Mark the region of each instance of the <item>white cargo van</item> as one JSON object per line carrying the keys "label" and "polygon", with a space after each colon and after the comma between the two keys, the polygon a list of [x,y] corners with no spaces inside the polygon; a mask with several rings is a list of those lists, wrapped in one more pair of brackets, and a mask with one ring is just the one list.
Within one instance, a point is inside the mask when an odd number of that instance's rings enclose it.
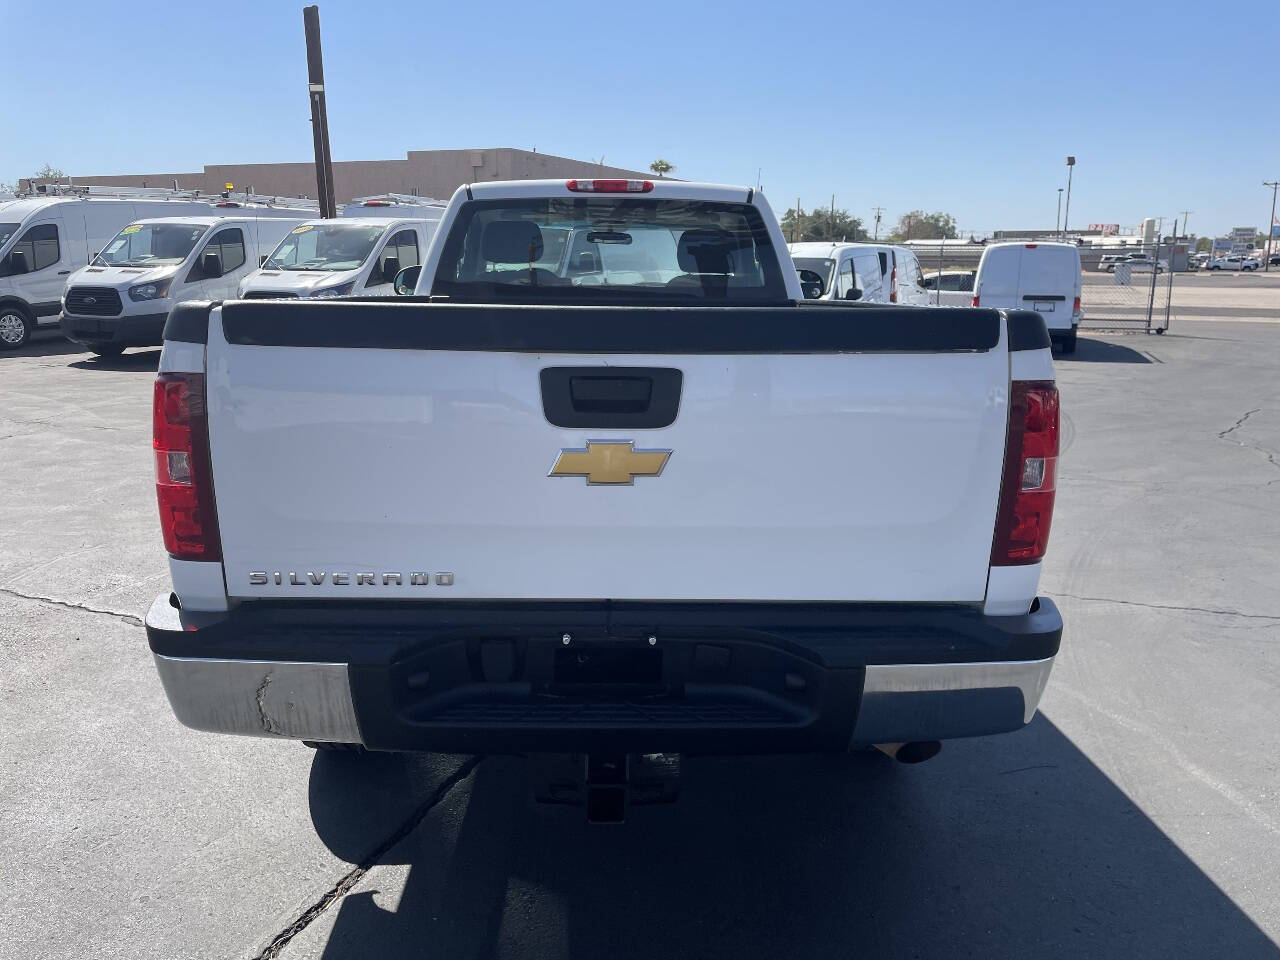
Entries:
{"label": "white cargo van", "polygon": [[931,302],[916,255],[906,246],[872,243],[796,242],[787,246],[797,270],[812,270],[822,280],[821,300],[857,300],[863,302],[927,305]]}
{"label": "white cargo van", "polygon": [[419,265],[440,220],[414,218],[345,217],[338,219],[309,220],[294,227],[260,268],[248,274],[239,284],[239,298],[326,298],[365,294],[392,296],[394,275],[402,268]]}
{"label": "white cargo van", "polygon": [[37,328],[58,325],[60,303],[69,275],[88,264],[126,225],[147,217],[218,216],[236,209],[253,210],[257,216],[279,215],[297,217],[314,216],[314,202],[238,194],[206,196],[190,191],[153,188],[53,186],[43,192],[0,203],[0,350],[20,348]]}
{"label": "white cargo van", "polygon": [[1082,317],[1081,305],[1082,277],[1079,250],[1075,244],[1051,242],[1028,243],[1010,242],[988,245],[983,252],[976,276],[973,306],[1032,310],[1042,315],[1053,341],[1059,344],[1064,353],[1075,352],[1077,329]]}
{"label": "white cargo van", "polygon": [[15,349],[24,345],[38,326],[57,326],[60,301],[68,276],[83,265],[126,225],[142,216],[205,214],[212,209],[211,201],[163,200],[138,200],[96,197],[35,196],[0,202],[0,349]]}
{"label": "white cargo van", "polygon": [[254,210],[243,217],[169,217],[140,220],[126,226],[106,244],[92,263],[69,276],[62,301],[62,331],[66,337],[101,355],[115,355],[130,346],[160,345],[165,320],[173,304],[186,300],[233,299],[239,283],[304,217],[260,216]]}
{"label": "white cargo van", "polygon": [[893,256],[892,248],[886,245],[860,243],[798,242],[787,246],[796,271],[808,270],[818,275],[822,285],[821,300],[852,300],[875,303],[891,303]]}

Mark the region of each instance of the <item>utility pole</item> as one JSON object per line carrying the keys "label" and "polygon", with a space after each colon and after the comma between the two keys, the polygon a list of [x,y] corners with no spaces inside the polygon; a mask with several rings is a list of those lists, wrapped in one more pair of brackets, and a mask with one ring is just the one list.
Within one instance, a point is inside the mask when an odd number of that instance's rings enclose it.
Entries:
{"label": "utility pole", "polygon": [[[1196,211],[1185,210],[1181,212],[1182,214],[1182,235],[1189,236],[1187,225],[1189,219],[1189,215]],[[1174,239],[1176,242],[1177,236],[1175,235]]]}
{"label": "utility pole", "polygon": [[792,233],[791,242],[796,242],[796,235],[800,218],[801,218],[802,214],[799,197],[797,197],[797,201],[795,209],[795,215],[792,224]]}
{"label": "utility pole", "polygon": [[312,5],[303,8],[308,70],[308,85],[312,117],[313,135],[320,213],[322,218],[336,218],[336,198],[334,194],[333,174],[328,132],[320,30],[318,6]]}
{"label": "utility pole", "polygon": [[1073,169],[1076,161],[1075,156],[1067,156],[1066,161],[1068,168],[1068,182],[1066,190],[1066,204],[1063,218],[1061,239],[1065,240],[1066,235],[1068,228],[1069,210]]}
{"label": "utility pole", "polygon": [[878,240],[878,232],[882,217],[883,207],[877,206],[873,208],[875,212],[874,224],[875,224],[873,240]]}
{"label": "utility pole", "polygon": [[833,194],[831,199],[830,216],[829,222],[830,226],[829,230],[830,238],[834,243],[835,239],[834,222],[835,205],[835,195]]}
{"label": "utility pole", "polygon": [[1275,231],[1275,216],[1277,188],[1280,187],[1280,181],[1271,181],[1269,182],[1264,182],[1263,186],[1271,186],[1273,190],[1273,200],[1271,210],[1271,217],[1267,225],[1265,265],[1264,266],[1264,272],[1269,272],[1271,253],[1271,243],[1273,235]]}
{"label": "utility pole", "polygon": [[1057,211],[1055,223],[1055,231],[1061,238],[1061,218],[1062,200],[1063,188],[1057,188]]}

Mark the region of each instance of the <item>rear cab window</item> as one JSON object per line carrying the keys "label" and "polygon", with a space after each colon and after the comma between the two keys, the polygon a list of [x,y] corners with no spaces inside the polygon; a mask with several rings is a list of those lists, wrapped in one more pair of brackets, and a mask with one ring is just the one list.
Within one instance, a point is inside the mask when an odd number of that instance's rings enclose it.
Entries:
{"label": "rear cab window", "polygon": [[788,301],[778,257],[759,211],[751,204],[686,199],[599,195],[586,197],[475,200],[464,203],[444,243],[430,294],[457,302],[656,303],[778,304]]}

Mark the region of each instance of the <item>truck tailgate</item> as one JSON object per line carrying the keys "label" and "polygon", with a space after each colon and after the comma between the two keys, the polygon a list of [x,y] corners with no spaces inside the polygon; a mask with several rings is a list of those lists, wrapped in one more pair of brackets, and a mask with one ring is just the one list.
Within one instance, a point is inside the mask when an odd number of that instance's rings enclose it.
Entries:
{"label": "truck tailgate", "polygon": [[[231,303],[211,313],[207,352],[210,447],[228,594],[234,597],[409,599],[479,598],[981,602],[985,595],[1008,417],[1009,358],[1004,320],[995,311],[466,307],[415,303],[276,303]],[[664,402],[675,401],[669,425],[638,425],[637,404]]]}

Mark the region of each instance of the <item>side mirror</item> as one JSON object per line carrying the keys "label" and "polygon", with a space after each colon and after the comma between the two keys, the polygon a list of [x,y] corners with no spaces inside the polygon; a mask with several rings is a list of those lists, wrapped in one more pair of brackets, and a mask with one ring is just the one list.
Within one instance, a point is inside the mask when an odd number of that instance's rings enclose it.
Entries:
{"label": "side mirror", "polygon": [[410,296],[414,294],[419,279],[421,268],[420,264],[400,269],[394,276],[394,291],[397,296]]}
{"label": "side mirror", "polygon": [[262,268],[265,264],[269,257],[268,255],[259,255],[259,268]]}
{"label": "side mirror", "polygon": [[820,299],[825,291],[825,286],[820,275],[815,271],[804,269],[799,269],[798,274],[804,298],[809,299]]}
{"label": "side mirror", "polygon": [[384,282],[388,280],[394,281],[400,271],[400,262],[398,257],[386,257],[382,264],[380,275],[376,278],[371,275],[370,282]]}
{"label": "side mirror", "polygon": [[203,278],[208,279],[213,279],[220,278],[223,274],[222,266],[220,258],[218,254],[212,251],[205,251],[201,258],[201,273]]}
{"label": "side mirror", "polygon": [[16,275],[25,274],[30,272],[30,265],[27,259],[26,252],[20,249],[14,249],[9,255],[8,260],[11,274]]}
{"label": "side mirror", "polygon": [[856,287],[854,287],[846,292],[845,299],[851,301],[855,301],[860,299],[862,295],[862,290]]}

